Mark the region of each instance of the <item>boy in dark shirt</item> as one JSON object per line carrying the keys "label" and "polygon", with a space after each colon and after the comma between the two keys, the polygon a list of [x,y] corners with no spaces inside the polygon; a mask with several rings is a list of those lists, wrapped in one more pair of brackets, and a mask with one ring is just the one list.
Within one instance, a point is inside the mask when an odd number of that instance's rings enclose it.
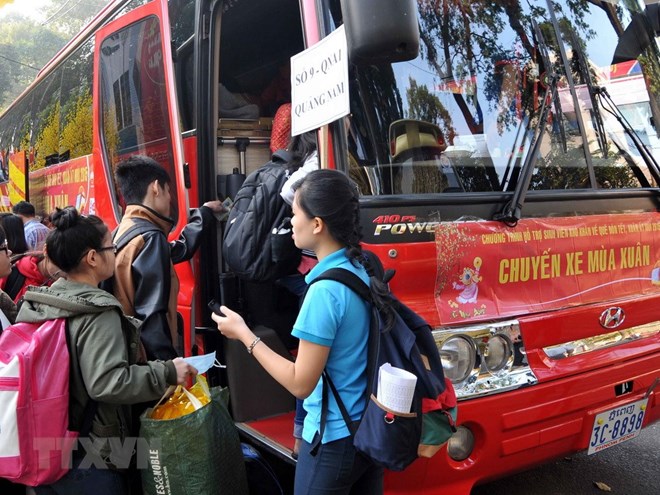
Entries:
{"label": "boy in dark shirt", "polygon": [[168,360],[177,356],[176,346],[178,342],[177,315],[177,297],[179,290],[179,282],[173,265],[191,259],[200,243],[203,230],[213,224],[214,214],[224,212],[224,207],[220,201],[210,201],[192,212],[178,240],[168,242],[167,236],[174,226],[174,220],[170,218],[171,211],[170,178],[165,169],[154,160],[145,156],[133,156],[116,166],[115,176],[117,184],[126,204],[124,215],[112,241],[121,247],[115,258],[115,274],[112,283],[111,291],[122,305],[125,313],[142,320],[141,337],[148,359]]}

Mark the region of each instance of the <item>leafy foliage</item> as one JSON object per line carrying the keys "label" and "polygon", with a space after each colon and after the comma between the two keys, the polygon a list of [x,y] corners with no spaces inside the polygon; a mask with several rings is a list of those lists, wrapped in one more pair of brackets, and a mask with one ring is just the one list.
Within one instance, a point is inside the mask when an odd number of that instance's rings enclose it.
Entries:
{"label": "leafy foliage", "polygon": [[48,114],[42,122],[43,126],[36,141],[35,148],[37,152],[37,156],[35,164],[30,168],[35,169],[39,169],[45,167],[45,157],[56,153],[59,154],[59,129],[60,107],[59,99],[52,105]]}
{"label": "leafy foliage", "polygon": [[44,7],[45,19],[42,23],[22,14],[9,14],[0,19],[0,112],[19,96],[34,79],[39,71],[76,33],[100,11],[109,0],[87,0],[83,1],[51,0]]}
{"label": "leafy foliage", "polygon": [[92,133],[88,131],[92,128],[92,95],[87,91],[77,98],[73,107],[66,114],[64,127],[62,133],[60,147],[60,151],[70,151],[71,158],[86,155],[92,153]]}
{"label": "leafy foliage", "polygon": [[0,91],[0,109],[4,109],[11,102],[33,81],[39,71],[64,45],[68,39],[65,35],[40,26],[36,21],[22,15],[10,15],[0,22],[0,55],[2,55],[2,74],[0,81],[4,82]]}

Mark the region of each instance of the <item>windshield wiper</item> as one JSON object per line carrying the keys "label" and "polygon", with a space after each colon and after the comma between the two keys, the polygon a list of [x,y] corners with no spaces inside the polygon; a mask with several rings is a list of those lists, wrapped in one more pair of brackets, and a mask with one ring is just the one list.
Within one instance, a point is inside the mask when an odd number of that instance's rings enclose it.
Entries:
{"label": "windshield wiper", "polygon": [[[501,221],[508,225],[515,225],[522,216],[522,210],[539,153],[541,144],[546,130],[546,125],[551,106],[548,101],[558,105],[558,93],[557,89],[559,77],[551,63],[546,44],[538,24],[533,19],[532,24],[536,41],[547,75],[547,84],[538,118],[532,137],[529,150],[525,157],[512,199],[506,205],[501,213],[494,215],[494,220]],[[563,123],[560,119],[559,126],[562,132],[562,141],[565,150],[565,137],[563,133]],[[561,110],[559,106],[556,109],[557,117],[561,119]]]}
{"label": "windshield wiper", "polygon": [[618,107],[614,102],[605,87],[600,87],[596,86],[594,89],[602,105],[603,109],[615,117],[625,132],[630,138],[639,152],[641,156],[657,183],[660,184],[660,167],[653,155],[629,122]]}
{"label": "windshield wiper", "polygon": [[572,47],[577,56],[579,69],[589,94],[590,100],[592,105],[594,129],[598,143],[603,155],[603,159],[608,157],[608,148],[603,120],[600,108],[598,96],[598,86],[594,84],[591,76],[591,72],[586,58],[579,40],[572,28],[570,31]]}

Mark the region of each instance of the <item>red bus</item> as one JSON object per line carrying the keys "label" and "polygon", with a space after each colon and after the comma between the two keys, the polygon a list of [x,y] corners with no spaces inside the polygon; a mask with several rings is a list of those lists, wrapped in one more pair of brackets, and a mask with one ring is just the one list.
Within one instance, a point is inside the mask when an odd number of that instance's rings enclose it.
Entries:
{"label": "red bus", "polygon": [[[157,159],[174,178],[173,200],[178,216],[173,238],[183,229],[187,210],[207,200],[230,195],[232,181],[268,161],[273,114],[290,96],[289,59],[345,24],[348,37],[350,116],[324,126],[317,133],[321,166],[346,171],[360,187],[364,244],[396,272],[391,290],[432,324],[445,369],[459,396],[459,430],[433,459],[420,459],[403,473],[386,473],[386,493],[468,493],[475,485],[580,451],[595,454],[633,437],[659,419],[660,335],[660,183],[658,15],[658,4],[548,0],[486,2],[367,0],[351,3],[338,0],[118,0],[111,3],[41,71],[32,85],[0,116],[0,147],[3,164],[3,208],[25,196],[43,212],[72,203],[116,226],[123,210],[112,177],[113,167],[125,156],[141,152]],[[205,305],[213,297],[237,309],[284,353],[295,347],[289,334],[298,301],[276,285],[239,281],[221,260],[222,225],[221,221],[193,262],[179,265],[182,354],[217,351],[228,368],[211,379],[230,386],[232,414],[244,438],[291,467],[293,398],[253,363],[245,351],[219,338]]]}

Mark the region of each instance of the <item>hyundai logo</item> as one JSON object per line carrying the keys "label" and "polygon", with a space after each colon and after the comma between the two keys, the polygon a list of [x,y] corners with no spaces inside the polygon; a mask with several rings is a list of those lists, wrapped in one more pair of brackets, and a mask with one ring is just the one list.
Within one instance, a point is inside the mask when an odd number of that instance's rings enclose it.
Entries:
{"label": "hyundai logo", "polygon": [[625,313],[623,309],[619,307],[610,307],[601,313],[599,320],[601,326],[607,329],[613,329],[618,327],[624,322],[625,318]]}

